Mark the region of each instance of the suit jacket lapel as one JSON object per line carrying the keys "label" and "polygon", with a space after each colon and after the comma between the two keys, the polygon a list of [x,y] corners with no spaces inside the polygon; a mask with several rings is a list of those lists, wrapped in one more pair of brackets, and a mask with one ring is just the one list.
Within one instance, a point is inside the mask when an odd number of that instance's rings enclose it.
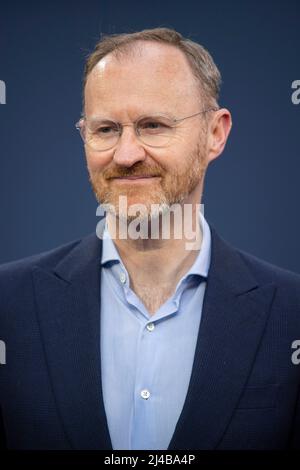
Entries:
{"label": "suit jacket lapel", "polygon": [[212,238],[212,255],[203,307],[202,315],[191,378],[185,404],[168,449],[211,449],[216,448],[228,424],[250,372],[268,316],[275,289],[273,284],[259,286],[243,260],[234,248],[230,247],[216,232],[210,223]]}
{"label": "suit jacket lapel", "polygon": [[44,342],[47,363],[59,413],[71,446],[76,449],[112,449],[105,413],[102,395],[100,363],[100,275],[101,243],[95,234],[82,240],[59,264],[54,271],[50,272],[38,267],[34,270],[35,289],[37,301],[37,307],[42,337]]}

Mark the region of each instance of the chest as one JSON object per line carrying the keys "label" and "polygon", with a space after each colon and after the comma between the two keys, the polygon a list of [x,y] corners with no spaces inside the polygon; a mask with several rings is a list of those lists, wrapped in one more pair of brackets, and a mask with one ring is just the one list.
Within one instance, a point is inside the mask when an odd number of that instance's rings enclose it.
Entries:
{"label": "chest", "polygon": [[136,285],[132,286],[133,290],[142,302],[146,308],[148,312],[152,315],[172,296],[175,290],[175,286],[151,286],[135,284]]}

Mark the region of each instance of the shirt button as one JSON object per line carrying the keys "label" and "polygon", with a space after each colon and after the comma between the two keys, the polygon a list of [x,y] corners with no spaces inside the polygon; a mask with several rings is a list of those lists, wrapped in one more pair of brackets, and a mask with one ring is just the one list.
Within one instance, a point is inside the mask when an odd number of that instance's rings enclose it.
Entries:
{"label": "shirt button", "polygon": [[142,398],[146,400],[150,397],[150,392],[146,389],[145,389],[140,392],[142,393],[140,393]]}
{"label": "shirt button", "polygon": [[148,323],[146,326],[147,330],[150,332],[152,332],[153,331],[155,327],[154,323]]}
{"label": "shirt button", "polygon": [[126,274],[123,272],[121,272],[119,277],[122,284],[125,284],[126,282]]}

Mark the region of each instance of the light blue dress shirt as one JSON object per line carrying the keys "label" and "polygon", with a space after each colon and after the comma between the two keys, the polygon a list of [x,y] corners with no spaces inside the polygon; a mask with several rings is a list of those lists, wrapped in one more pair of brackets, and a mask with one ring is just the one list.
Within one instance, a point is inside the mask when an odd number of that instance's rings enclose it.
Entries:
{"label": "light blue dress shirt", "polygon": [[108,425],[113,448],[119,450],[160,450],[167,449],[173,434],[184,404],[190,379],[201,316],[207,276],[210,263],[211,239],[210,228],[200,211],[200,220],[203,236],[200,251],[193,265],[178,283],[174,294],[151,316],[143,304],[130,287],[129,276],[107,229],[104,230],[103,241],[101,288],[101,359],[103,396]]}

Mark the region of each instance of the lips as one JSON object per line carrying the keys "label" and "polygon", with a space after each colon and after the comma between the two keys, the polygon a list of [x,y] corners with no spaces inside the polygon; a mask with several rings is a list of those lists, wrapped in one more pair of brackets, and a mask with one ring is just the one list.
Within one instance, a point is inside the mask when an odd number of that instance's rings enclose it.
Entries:
{"label": "lips", "polygon": [[112,178],[115,179],[131,179],[129,180],[143,179],[156,177],[156,175],[141,175],[139,176],[123,176]]}

